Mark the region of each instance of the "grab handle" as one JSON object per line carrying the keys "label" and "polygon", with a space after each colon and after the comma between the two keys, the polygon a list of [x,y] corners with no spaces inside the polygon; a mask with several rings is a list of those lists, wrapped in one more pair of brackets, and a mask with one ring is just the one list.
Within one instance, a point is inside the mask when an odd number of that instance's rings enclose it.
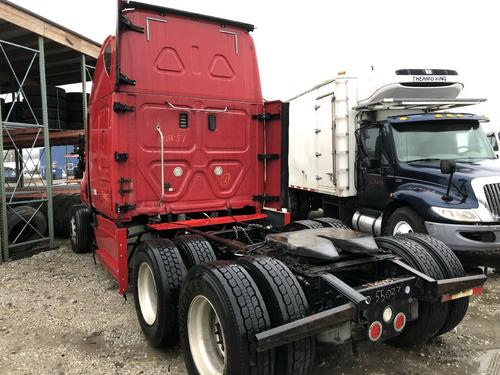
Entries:
{"label": "grab handle", "polygon": [[159,133],[160,139],[160,150],[161,154],[160,158],[161,162],[161,194],[160,199],[158,202],[158,208],[160,205],[164,198],[164,146],[164,137],[159,123],[157,123],[156,128],[157,132]]}
{"label": "grab handle", "polygon": [[211,113],[223,113],[227,112],[228,108],[227,106],[223,109],[198,109],[187,107],[179,107],[174,105],[169,102],[166,102],[172,109],[186,111],[204,112]]}

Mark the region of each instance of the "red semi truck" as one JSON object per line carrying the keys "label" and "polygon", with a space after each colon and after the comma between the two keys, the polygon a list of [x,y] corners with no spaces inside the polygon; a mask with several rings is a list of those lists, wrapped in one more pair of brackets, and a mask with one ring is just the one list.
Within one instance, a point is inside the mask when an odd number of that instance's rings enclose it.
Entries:
{"label": "red semi truck", "polygon": [[255,48],[250,34],[253,25],[141,3],[119,1],[119,32],[105,40],[95,71],[85,148],[86,168],[81,187],[82,205],[72,207],[71,240],[74,252],[94,251],[98,261],[116,278],[120,294],[132,289],[139,323],[147,339],[155,347],[174,345],[179,339],[189,374],[306,374],[313,364],[316,341],[338,343],[368,339],[400,345],[417,345],[454,328],[466,314],[469,296],[479,293],[486,278],[482,275],[466,276],[460,263],[448,247],[424,234],[376,238],[353,231],[337,220],[329,218],[291,222],[287,208],[288,171],[288,115],[286,103],[263,101]]}

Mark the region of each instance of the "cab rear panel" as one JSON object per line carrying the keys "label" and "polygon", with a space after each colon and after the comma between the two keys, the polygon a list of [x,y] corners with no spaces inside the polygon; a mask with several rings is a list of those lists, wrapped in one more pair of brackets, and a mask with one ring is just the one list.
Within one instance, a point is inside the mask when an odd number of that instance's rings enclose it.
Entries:
{"label": "cab rear panel", "polygon": [[[257,155],[265,154],[267,146],[277,145],[276,155],[281,153],[281,133],[278,123],[267,138],[265,134],[266,122],[256,118],[265,111],[261,91],[254,45],[248,30],[205,20],[193,20],[174,14],[164,14],[151,10],[135,10],[121,14],[136,28],[143,28],[143,32],[133,30],[121,23],[118,39],[110,38],[105,42],[97,67],[95,88],[91,98],[89,140],[90,153],[89,164],[90,182],[88,191],[95,209],[113,219],[127,221],[138,215],[153,215],[242,209],[246,207],[259,212],[263,201],[254,197],[273,194],[279,196],[281,186],[278,160],[275,168]],[[118,83],[118,71],[136,83],[128,84],[123,79]],[[269,164],[273,177],[265,178],[265,164]]]}

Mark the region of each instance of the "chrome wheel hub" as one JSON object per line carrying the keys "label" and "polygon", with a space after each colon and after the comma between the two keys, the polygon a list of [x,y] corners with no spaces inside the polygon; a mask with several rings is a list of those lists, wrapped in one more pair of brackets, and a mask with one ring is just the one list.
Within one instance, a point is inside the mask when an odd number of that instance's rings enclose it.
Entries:
{"label": "chrome wheel hub", "polygon": [[411,233],[415,232],[414,231],[410,224],[405,221],[401,221],[397,223],[394,228],[393,235]]}
{"label": "chrome wheel hub", "polygon": [[155,282],[152,270],[146,262],[142,262],[139,267],[137,283],[139,304],[142,316],[145,322],[149,325],[153,325],[157,317],[158,299]]}
{"label": "chrome wheel hub", "polygon": [[188,311],[187,324],[188,336],[191,354],[196,367],[200,375],[219,375],[223,374],[226,363],[224,333],[217,313],[211,303],[206,297],[199,295],[194,298],[191,303]]}

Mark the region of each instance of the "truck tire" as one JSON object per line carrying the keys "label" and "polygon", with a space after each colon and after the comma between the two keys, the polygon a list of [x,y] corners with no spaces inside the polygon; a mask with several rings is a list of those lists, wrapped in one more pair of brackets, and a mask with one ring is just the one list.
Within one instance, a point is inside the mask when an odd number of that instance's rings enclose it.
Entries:
{"label": "truck tire", "polygon": [[179,304],[179,328],[182,353],[188,373],[201,375],[217,373],[245,375],[272,375],[274,371],[274,350],[257,352],[252,342],[254,335],[271,327],[270,318],[263,298],[256,284],[248,273],[242,266],[226,261],[217,261],[195,266],[190,270],[182,287]]}
{"label": "truck tire", "polygon": [[[288,267],[278,260],[267,257],[241,257],[239,262],[249,273],[257,285],[263,297],[270,316],[272,328],[305,317],[309,312],[308,302],[300,284]],[[310,337],[276,348],[275,355],[275,375],[306,375],[309,371],[314,362],[315,350],[315,337]]]}
{"label": "truck tire", "polygon": [[[67,119],[67,113],[65,108],[48,108],[48,118],[56,120],[59,119],[63,121]],[[43,115],[42,108],[36,107],[32,107],[33,113],[31,111],[29,108],[24,108],[23,111],[23,118],[29,119],[33,118],[33,114],[34,114],[40,123],[41,121],[42,123]]]}
{"label": "truck tire", "polygon": [[71,206],[82,203],[79,195],[75,194],[64,194],[62,195],[56,196],[53,198],[60,197],[53,203],[54,209],[54,229],[56,234],[61,237],[65,238],[69,238],[71,233],[71,213],[72,215]]}
{"label": "truck tire", "polygon": [[55,234],[60,237],[64,237],[64,229],[66,216],[66,212],[69,210],[72,205],[69,199],[69,195],[64,194],[54,196],[53,203],[54,230]]}
{"label": "truck tire", "polygon": [[81,109],[78,111],[68,111],[67,114],[67,120],[73,122],[83,122],[83,113]]}
{"label": "truck tire", "polygon": [[72,251],[78,254],[90,252],[92,250],[93,234],[93,230],[91,226],[91,213],[89,208],[84,205],[74,205],[71,207],[70,232],[70,238]]}
{"label": "truck tire", "polygon": [[285,226],[283,229],[284,232],[288,232],[301,230],[308,229],[318,229],[323,228],[322,224],[316,221],[312,220],[297,220],[299,221],[294,221]]}
{"label": "truck tire", "polygon": [[342,222],[341,220],[328,217],[324,217],[320,218],[316,218],[311,220],[321,223],[323,227],[331,227],[341,229],[350,229],[347,225]]}
{"label": "truck tire", "polygon": [[66,129],[69,130],[80,130],[84,128],[84,126],[83,122],[73,121],[69,121],[71,122],[66,122]]}
{"label": "truck tire", "polygon": [[189,269],[196,265],[203,264],[201,263],[217,260],[216,256],[210,243],[203,237],[199,235],[184,235],[174,239],[174,242],[180,253],[185,265]]}
{"label": "truck tire", "polygon": [[414,233],[427,233],[425,226],[424,221],[411,207],[401,207],[396,209],[389,218],[384,231],[384,235],[394,236],[399,234]]}
{"label": "truck tire", "polygon": [[[78,111],[82,112],[83,110],[83,97],[82,93],[74,92],[70,92],[72,93],[66,93],[66,99],[68,103],[68,107],[67,107],[69,111]],[[89,98],[89,94],[87,94],[87,103],[88,105]]]}
{"label": "truck tire", "polygon": [[[7,212],[8,243],[12,244],[18,235],[21,234],[14,244],[16,244],[33,240],[40,238],[45,234],[47,227],[47,222],[45,217],[41,212],[30,206],[18,206],[13,208],[9,208]],[[13,252],[20,252],[28,250],[34,247],[36,244],[28,244],[26,245],[18,246],[12,249]],[[30,221],[30,225],[25,227],[27,221]]]}
{"label": "truck tire", "polygon": [[[57,96],[60,98],[65,98],[66,94],[65,90],[61,88],[53,86],[46,86],[46,95],[51,97],[55,97]],[[31,96],[36,96],[41,97],[41,87],[37,85],[33,85],[35,86],[29,86],[23,87],[23,90],[26,95],[30,100]]]}
{"label": "truck tire", "polygon": [[[438,334],[444,325],[448,315],[448,305],[438,302],[431,303],[429,302],[419,301],[418,306],[418,319],[407,323],[401,334],[387,341],[387,342],[396,346],[410,346],[422,344]],[[381,248],[399,256],[409,265],[419,271],[435,279],[443,279],[444,275],[438,264],[430,254],[419,244],[401,237],[392,237],[389,236],[376,238],[377,245]]]}
{"label": "truck tire", "polygon": [[83,171],[81,170],[77,167],[75,167],[73,171],[74,175],[74,178],[77,179],[82,179],[83,177]]}
{"label": "truck tire", "polygon": [[[65,97],[49,96],[47,96],[47,107],[50,108],[67,108],[67,101]],[[41,97],[38,93],[38,95],[32,95],[28,97],[29,103],[32,108],[37,107],[41,108],[42,106],[42,102]],[[24,101],[22,102],[21,102],[24,108],[28,108],[28,104]]]}
{"label": "truck tire", "polygon": [[177,312],[179,292],[184,278],[187,272],[179,252],[171,240],[160,238],[145,241],[139,245],[134,255],[133,268],[133,290],[136,312],[142,330],[150,344],[154,347],[169,347],[175,345],[178,340]]}
{"label": "truck tire", "polygon": [[[466,276],[466,273],[460,261],[449,247],[439,240],[428,235],[417,233],[410,233],[403,236],[418,243],[427,250],[440,266],[441,270],[446,278],[453,278]],[[454,329],[463,319],[467,312],[469,304],[469,297],[465,297],[447,302],[445,303],[449,305],[449,312],[445,324],[438,333],[439,336]]]}

